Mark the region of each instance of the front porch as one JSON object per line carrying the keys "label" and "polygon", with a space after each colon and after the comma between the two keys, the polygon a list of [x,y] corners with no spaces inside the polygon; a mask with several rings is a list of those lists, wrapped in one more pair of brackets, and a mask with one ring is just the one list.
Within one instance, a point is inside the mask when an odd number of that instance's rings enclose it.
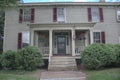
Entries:
{"label": "front porch", "polygon": [[49,56],[60,55],[64,55],[77,56],[81,54],[81,53],[84,49],[84,47],[90,44],[90,31],[91,27],[95,24],[93,23],[89,23],[91,24],[86,23],[88,24],[30,24],[31,32],[31,45],[37,46],[40,50],[44,57],[45,56],[49,58]]}

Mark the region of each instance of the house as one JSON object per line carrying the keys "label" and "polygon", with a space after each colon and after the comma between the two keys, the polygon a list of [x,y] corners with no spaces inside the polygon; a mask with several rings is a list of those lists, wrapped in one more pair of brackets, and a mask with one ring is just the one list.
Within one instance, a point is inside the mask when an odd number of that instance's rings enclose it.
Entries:
{"label": "house", "polygon": [[[87,46],[93,43],[109,43],[118,44],[120,41],[120,3],[112,3],[104,2],[104,0],[101,0],[101,2],[89,2],[91,3],[85,2],[55,2],[35,3],[19,3],[19,9],[12,8],[6,9],[5,14],[4,42],[4,51],[9,50],[14,50],[16,51],[27,45],[37,46],[40,50],[44,57],[44,59],[48,59],[49,60],[49,66],[53,67],[57,66],[57,67],[64,67],[75,66],[75,59],[79,59],[80,53],[84,50],[85,46]],[[56,65],[59,63],[61,64],[59,66]],[[73,64],[68,66],[68,65],[69,63]],[[63,63],[59,61],[64,61],[64,63]],[[50,63],[54,64],[55,65],[51,65]]]}

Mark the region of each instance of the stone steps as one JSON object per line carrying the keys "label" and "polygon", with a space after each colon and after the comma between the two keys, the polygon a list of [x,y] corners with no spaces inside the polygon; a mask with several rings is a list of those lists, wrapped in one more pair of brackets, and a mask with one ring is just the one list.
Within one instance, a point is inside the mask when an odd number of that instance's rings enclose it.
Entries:
{"label": "stone steps", "polygon": [[76,70],[77,69],[76,64],[75,58],[73,57],[59,56],[53,56],[52,58],[51,56],[51,60],[48,67],[48,70]]}

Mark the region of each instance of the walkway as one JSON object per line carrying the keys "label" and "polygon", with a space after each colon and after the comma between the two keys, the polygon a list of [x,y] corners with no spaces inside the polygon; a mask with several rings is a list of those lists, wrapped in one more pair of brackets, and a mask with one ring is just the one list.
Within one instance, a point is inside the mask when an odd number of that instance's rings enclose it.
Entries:
{"label": "walkway", "polygon": [[44,71],[46,72],[41,72],[41,75],[40,80],[86,80],[86,75],[84,74],[80,71]]}

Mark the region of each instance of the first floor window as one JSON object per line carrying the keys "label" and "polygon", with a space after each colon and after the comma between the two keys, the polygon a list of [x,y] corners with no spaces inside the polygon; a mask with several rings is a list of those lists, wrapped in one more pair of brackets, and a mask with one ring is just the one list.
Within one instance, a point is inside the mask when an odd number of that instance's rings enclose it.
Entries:
{"label": "first floor window", "polygon": [[101,31],[102,32],[93,32],[93,42],[96,43],[105,43],[105,32]]}
{"label": "first floor window", "polygon": [[93,32],[93,37],[94,43],[101,43],[101,36],[100,32]]}
{"label": "first floor window", "polygon": [[30,43],[29,37],[30,39],[29,31],[24,31],[26,32],[22,32],[22,47],[29,46],[29,41]]}
{"label": "first floor window", "polygon": [[18,49],[20,49],[26,46],[29,46],[30,39],[29,41],[30,37],[29,31],[25,31],[23,32],[19,32],[18,35]]}

